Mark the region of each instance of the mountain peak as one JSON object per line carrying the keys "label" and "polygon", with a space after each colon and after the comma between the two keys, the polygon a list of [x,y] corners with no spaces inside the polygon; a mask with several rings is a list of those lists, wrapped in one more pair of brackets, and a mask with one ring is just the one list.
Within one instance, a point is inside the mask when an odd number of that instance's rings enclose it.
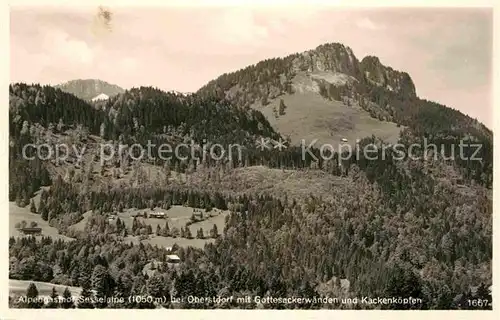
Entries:
{"label": "mountain peak", "polygon": [[102,94],[108,97],[108,98],[124,92],[124,89],[118,86],[99,79],[74,79],[54,87],[61,89],[63,91],[73,94],[79,98],[85,100],[93,100]]}
{"label": "mountain peak", "polygon": [[[266,59],[256,64],[222,76],[209,82],[197,91],[202,93],[213,92],[219,96],[228,98],[238,105],[250,106],[260,100],[264,106],[269,99],[273,99],[280,95],[291,92],[297,87],[293,84],[298,77],[304,77],[317,81],[318,77],[331,84],[339,86],[351,83],[357,82],[361,85],[376,86],[388,91],[410,98],[417,98],[415,86],[410,76],[405,72],[400,72],[382,64],[377,56],[367,56],[360,63],[351,48],[341,43],[332,42],[319,45],[313,49],[299,53],[295,53],[282,58]],[[317,85],[308,81],[299,83],[300,91],[318,91]]]}
{"label": "mountain peak", "polygon": [[358,78],[361,75],[359,71],[359,62],[355,56],[351,48],[339,43],[327,43],[318,46],[315,49],[309,50],[297,55],[292,62],[294,71],[302,71],[313,72],[318,71],[322,72],[326,71],[342,73]]}
{"label": "mountain peak", "polygon": [[416,89],[412,79],[408,73],[395,70],[393,68],[383,65],[378,57],[372,55],[364,57],[360,63],[361,70],[363,71],[365,79],[369,82],[378,86],[384,87],[386,89],[400,93],[410,97],[416,97]]}

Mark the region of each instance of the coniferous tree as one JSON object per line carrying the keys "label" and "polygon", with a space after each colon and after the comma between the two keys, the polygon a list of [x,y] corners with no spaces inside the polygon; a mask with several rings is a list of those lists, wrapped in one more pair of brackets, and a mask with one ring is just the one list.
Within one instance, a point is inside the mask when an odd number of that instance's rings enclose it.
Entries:
{"label": "coniferous tree", "polygon": [[52,290],[50,297],[50,299],[46,306],[46,308],[59,308],[60,306],[59,300],[59,296],[55,287],[53,287]]}
{"label": "coniferous tree", "polygon": [[199,229],[198,229],[196,238],[201,239],[205,238],[204,237],[203,229],[201,228]]}
{"label": "coniferous tree", "polygon": [[214,224],[210,232],[210,236],[213,238],[217,238],[218,236],[218,229],[216,224]]}
{"label": "coniferous tree", "polygon": [[63,297],[62,295],[63,300],[61,303],[61,308],[68,309],[74,308],[74,303],[73,298],[69,289],[69,288],[66,287],[63,293]]}
{"label": "coniferous tree", "polygon": [[[92,288],[95,290],[97,298],[101,298],[105,300],[112,294],[113,288],[113,281],[105,267],[101,265],[97,265],[94,269],[92,275],[91,284],[92,282]],[[106,307],[107,303],[105,302],[103,303],[99,302],[94,304],[96,308],[102,308]]]}
{"label": "coniferous tree", "polygon": [[31,199],[30,206],[30,212],[33,213],[37,213],[37,210],[33,199]]}
{"label": "coniferous tree", "polygon": [[189,239],[192,239],[193,238],[190,227],[188,225],[185,229],[185,237]]}
{"label": "coniferous tree", "polygon": [[[423,298],[421,287],[421,281],[417,275],[411,270],[398,266],[390,271],[390,276],[389,280],[385,289],[385,294],[390,297],[402,297]],[[425,306],[419,304],[415,305],[409,304],[394,304],[388,307],[391,309],[419,309]]]}
{"label": "coniferous tree", "polygon": [[93,301],[94,303],[94,295],[91,290],[91,288],[89,283],[87,280],[82,286],[82,290],[79,299],[78,298],[77,308],[84,309],[94,309],[95,307]]}
{"label": "coniferous tree", "polygon": [[487,309],[491,310],[492,308],[492,296],[489,290],[484,284],[485,283],[481,283],[477,290],[476,294],[477,298],[478,299],[482,301],[479,306],[479,309]]}
{"label": "coniferous tree", "polygon": [[42,307],[43,305],[43,300],[39,300],[39,294],[36,286],[32,281],[28,286],[26,294],[27,301],[26,305],[25,303],[26,308],[31,308],[38,309]]}
{"label": "coniferous tree", "polygon": [[280,99],[279,110],[279,115],[281,116],[285,115],[286,106],[285,105],[283,99]]}

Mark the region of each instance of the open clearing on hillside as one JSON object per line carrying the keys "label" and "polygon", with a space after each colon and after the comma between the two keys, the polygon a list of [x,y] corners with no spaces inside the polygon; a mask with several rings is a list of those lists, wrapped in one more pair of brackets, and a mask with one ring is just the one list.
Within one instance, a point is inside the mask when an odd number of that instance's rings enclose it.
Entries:
{"label": "open clearing on hillside", "polygon": [[217,209],[217,212],[221,212],[207,219],[201,220],[203,221],[198,221],[190,225],[189,227],[193,236],[196,236],[196,232],[201,228],[203,229],[204,237],[208,237],[211,229],[213,228],[214,224],[217,226],[218,233],[221,234],[224,229],[225,225],[225,218],[230,215],[229,211],[222,211]]}
{"label": "open clearing on hillside", "polygon": [[26,280],[21,280],[9,279],[9,295],[13,296],[15,295],[22,296],[26,295],[27,289],[30,283],[34,283],[36,286],[40,297],[41,296],[48,296],[52,293],[52,289],[54,286],[61,297],[66,287],[69,289],[73,297],[79,297],[82,289],[80,287],[76,287],[54,284],[46,282],[42,282]]}
{"label": "open clearing on hillside", "polygon": [[[285,136],[289,135],[293,144],[300,145],[303,138],[307,146],[317,138],[318,142],[315,146],[319,148],[321,144],[332,144],[336,149],[342,138],[347,139],[349,144],[354,144],[356,140],[374,135],[390,143],[396,143],[399,137],[400,130],[395,123],[373,119],[370,114],[357,105],[348,106],[339,101],[329,101],[314,91],[305,91],[281,96],[271,101],[267,106],[256,105],[253,107],[263,113],[275,129]],[[286,107],[284,115],[275,117],[273,109],[279,110],[280,98],[284,101]]]}
{"label": "open clearing on hillside", "polygon": [[[143,209],[139,210],[135,209],[127,209],[120,213],[118,213],[118,217],[123,221],[128,228],[132,229],[133,220],[133,216],[147,212],[148,214],[154,212],[164,212],[168,218],[163,219],[159,218],[148,218],[138,217],[137,219],[147,225],[151,225],[154,233],[158,225],[163,228],[165,226],[165,222],[168,222],[170,228],[184,228],[187,222],[189,222],[195,208],[183,206],[175,205],[168,210],[156,208],[152,211],[149,209]],[[214,223],[218,225],[219,230],[223,229],[225,216],[229,214],[229,212],[215,209],[208,213],[203,209],[195,209],[203,212],[203,216],[207,220],[194,223],[190,226],[191,232],[198,230],[202,226],[207,236],[209,231],[204,229],[208,226],[212,227]]]}
{"label": "open clearing on hillside", "polygon": [[[151,225],[153,233],[149,238],[141,241],[141,242],[164,247],[172,247],[176,242],[178,246],[184,247],[191,246],[199,248],[203,248],[206,242],[214,242],[214,239],[189,239],[178,237],[164,237],[155,235],[157,226],[164,227],[167,221],[170,229],[175,228],[180,229],[185,227],[190,220],[193,213],[193,208],[176,205],[167,210],[156,208],[152,211],[149,209],[137,209],[131,208],[118,213],[117,215],[130,232],[132,228],[134,216],[143,214],[143,213],[162,212],[166,213],[167,218],[163,219],[159,218],[146,218],[138,216],[137,220],[146,225]],[[207,213],[204,209],[195,209],[203,212],[203,220],[195,222],[189,226],[192,235],[196,237],[197,231],[202,227],[206,238],[215,223],[220,235],[224,228],[225,222],[225,218],[229,215],[229,211],[224,211],[214,208],[212,211]],[[88,220],[93,213],[89,211],[84,214],[82,220],[71,227],[76,230],[83,231]],[[124,241],[139,244],[139,236],[129,236],[124,239]]]}
{"label": "open clearing on hillside", "polygon": [[[271,195],[282,198],[287,195],[289,199],[303,199],[312,195],[316,197],[321,197],[325,200],[331,200],[336,197],[343,197],[345,190],[350,189],[351,178],[335,176],[325,172],[317,170],[290,170],[274,169],[263,166],[253,166],[234,169],[228,174],[222,176],[220,182],[211,181],[211,188],[223,191],[233,195],[250,194],[267,195]],[[201,184],[197,180],[202,179],[203,174],[196,172],[191,180],[196,184]]]}
{"label": "open clearing on hillside", "polygon": [[[60,234],[56,228],[50,226],[47,221],[44,221],[39,214],[35,214],[30,212],[30,207],[29,205],[23,208],[19,207],[15,202],[9,202],[9,237],[23,237],[24,235],[15,228],[16,224],[26,220],[28,227],[32,221],[36,222],[38,227],[42,228],[42,236],[51,236],[54,240],[61,239],[66,241],[75,240]],[[35,205],[39,208],[40,198],[40,191],[38,191],[34,198]]]}
{"label": "open clearing on hillside", "polygon": [[[167,210],[159,208],[155,208],[152,212],[150,209],[134,209],[136,208],[125,209],[124,212],[118,212],[117,215],[130,231],[132,227],[134,216],[141,215],[145,212],[149,213],[158,212],[162,212],[166,213],[167,218],[145,218],[141,216],[137,217],[138,221],[152,226],[153,232],[155,232],[158,225],[162,228],[165,226],[165,222],[168,222],[169,228],[184,228],[187,222],[189,222],[193,213],[194,208],[176,205]],[[204,221],[198,221],[190,225],[191,232],[196,232],[200,227],[204,229],[204,234],[208,235],[209,230],[216,224],[219,231],[223,230],[225,221],[225,217],[230,213],[228,211],[224,211],[214,208],[211,212],[207,213],[204,209],[195,209],[203,212]],[[71,227],[81,231],[82,231],[92,213],[91,211],[84,213],[82,220]]]}

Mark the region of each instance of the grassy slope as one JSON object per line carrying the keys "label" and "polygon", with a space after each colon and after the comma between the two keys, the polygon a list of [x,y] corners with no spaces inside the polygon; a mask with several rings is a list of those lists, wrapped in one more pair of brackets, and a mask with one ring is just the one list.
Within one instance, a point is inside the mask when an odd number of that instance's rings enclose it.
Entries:
{"label": "grassy slope", "polygon": [[[303,138],[308,144],[317,138],[319,143],[329,143],[336,147],[342,138],[346,138],[350,143],[373,134],[391,143],[396,143],[398,139],[400,130],[395,123],[383,121],[372,118],[369,114],[356,104],[348,106],[339,101],[330,101],[322,97],[319,93],[319,88],[309,75],[299,74],[293,79],[294,94],[287,94],[273,100],[267,106],[263,106],[259,103],[252,106],[262,112],[277,131],[284,135],[289,135],[293,144],[300,144]],[[273,108],[279,110],[280,98],[284,101],[286,107],[285,114],[276,118],[273,112]]]}
{"label": "grassy slope", "polygon": [[[25,236],[15,228],[16,223],[26,220],[28,227],[31,221],[37,222],[38,226],[42,228],[42,236],[50,236],[54,239],[60,239],[68,241],[73,240],[73,239],[59,234],[57,229],[53,227],[49,226],[48,222],[43,220],[40,215],[36,214],[30,212],[30,207],[29,205],[23,208],[17,206],[15,202],[9,202],[9,236],[20,237]],[[41,191],[38,191],[34,198],[35,204],[38,208],[40,200],[40,195]]]}
{"label": "grassy slope", "polygon": [[[53,287],[55,287],[59,295],[61,296],[67,286],[61,285],[54,284],[45,282],[41,282],[25,280],[19,280],[9,279],[9,295],[13,296],[16,295],[24,296],[30,283],[34,283],[36,285],[38,292],[40,296],[50,296]],[[82,289],[79,287],[74,287],[68,286],[68,290],[69,289],[73,297],[76,297],[80,295]]]}

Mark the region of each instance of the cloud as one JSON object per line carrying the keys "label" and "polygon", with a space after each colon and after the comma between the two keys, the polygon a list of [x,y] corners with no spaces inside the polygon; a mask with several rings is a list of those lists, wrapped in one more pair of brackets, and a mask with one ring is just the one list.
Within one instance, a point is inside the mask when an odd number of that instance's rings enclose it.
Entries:
{"label": "cloud", "polygon": [[219,42],[235,45],[257,45],[268,37],[268,31],[265,25],[262,25],[257,22],[255,18],[254,13],[246,8],[226,9],[215,21],[210,21],[214,24],[209,28],[208,32],[210,36]]}
{"label": "cloud", "polygon": [[120,65],[121,69],[124,69],[128,71],[136,69],[138,65],[138,61],[136,59],[129,57],[125,57],[127,58],[124,58],[119,61],[119,67]]}
{"label": "cloud", "polygon": [[371,19],[364,17],[366,18],[362,18],[356,21],[356,25],[357,27],[362,29],[377,30],[381,30],[385,28],[384,26],[380,24],[375,24]]}
{"label": "cloud", "polygon": [[52,59],[55,62],[63,60],[68,62],[77,63],[90,64],[94,59],[94,53],[87,43],[81,40],[70,38],[68,34],[61,30],[54,29],[46,33],[42,45],[44,50]]}

